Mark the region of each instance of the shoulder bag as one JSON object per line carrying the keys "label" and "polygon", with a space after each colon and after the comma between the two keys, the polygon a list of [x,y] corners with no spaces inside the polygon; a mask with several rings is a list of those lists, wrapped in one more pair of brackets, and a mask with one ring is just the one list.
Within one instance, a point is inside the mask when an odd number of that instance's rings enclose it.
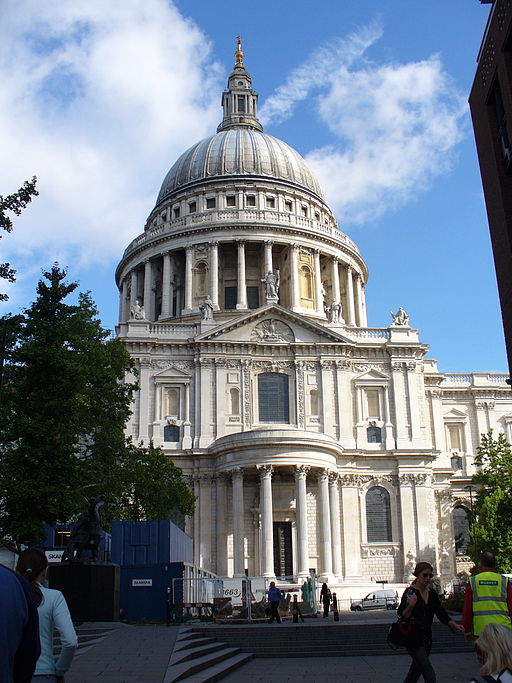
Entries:
{"label": "shoulder bag", "polygon": [[423,631],[420,625],[412,619],[405,620],[399,617],[397,621],[391,624],[387,636],[387,642],[391,648],[396,650],[399,647],[413,648],[422,646],[423,640]]}

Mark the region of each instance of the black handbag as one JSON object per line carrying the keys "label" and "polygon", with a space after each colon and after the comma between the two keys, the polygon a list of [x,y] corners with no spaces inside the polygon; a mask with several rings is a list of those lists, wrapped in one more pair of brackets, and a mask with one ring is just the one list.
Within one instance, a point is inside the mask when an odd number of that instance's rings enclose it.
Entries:
{"label": "black handbag", "polygon": [[393,650],[399,647],[408,647],[412,648],[419,647],[423,644],[423,633],[421,627],[413,619],[405,620],[399,617],[396,622],[392,623],[387,634],[387,642]]}

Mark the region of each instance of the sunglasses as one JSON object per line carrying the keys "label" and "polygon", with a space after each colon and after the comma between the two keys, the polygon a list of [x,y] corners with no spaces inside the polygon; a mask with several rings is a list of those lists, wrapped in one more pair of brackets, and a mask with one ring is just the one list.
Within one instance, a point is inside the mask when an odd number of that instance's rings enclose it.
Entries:
{"label": "sunglasses", "polygon": [[424,578],[431,578],[429,579],[433,578],[433,574],[432,573],[428,573],[426,574],[421,574],[421,577]]}

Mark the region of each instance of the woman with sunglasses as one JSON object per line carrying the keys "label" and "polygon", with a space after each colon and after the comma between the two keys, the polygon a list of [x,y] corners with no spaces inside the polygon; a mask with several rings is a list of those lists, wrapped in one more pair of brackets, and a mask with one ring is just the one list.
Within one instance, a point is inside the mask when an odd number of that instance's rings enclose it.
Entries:
{"label": "woman with sunglasses", "polygon": [[433,566],[426,562],[419,562],[415,568],[413,574],[416,578],[404,593],[397,614],[404,619],[412,619],[420,632],[420,645],[406,648],[412,659],[412,664],[403,683],[416,683],[422,675],[425,683],[436,683],[436,675],[429,658],[432,645],[432,622],[435,614],[443,624],[448,626],[455,632],[463,633],[463,627],[451,619],[441,604],[437,592],[430,586],[433,575]]}

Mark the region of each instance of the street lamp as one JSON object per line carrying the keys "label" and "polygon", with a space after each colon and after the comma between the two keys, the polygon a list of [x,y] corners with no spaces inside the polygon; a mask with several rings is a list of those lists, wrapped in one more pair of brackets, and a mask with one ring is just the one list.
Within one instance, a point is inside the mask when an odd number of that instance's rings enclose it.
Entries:
{"label": "street lamp", "polygon": [[463,488],[469,492],[470,502],[470,513],[469,524],[470,528],[471,528],[473,521],[473,491],[477,489],[471,484],[468,485]]}
{"label": "street lamp", "polygon": [[6,344],[7,328],[10,326],[14,326],[24,321],[24,316],[20,315],[14,316],[2,316],[0,319],[0,323],[2,331],[0,342],[0,397],[3,384],[3,373],[5,357]]}

